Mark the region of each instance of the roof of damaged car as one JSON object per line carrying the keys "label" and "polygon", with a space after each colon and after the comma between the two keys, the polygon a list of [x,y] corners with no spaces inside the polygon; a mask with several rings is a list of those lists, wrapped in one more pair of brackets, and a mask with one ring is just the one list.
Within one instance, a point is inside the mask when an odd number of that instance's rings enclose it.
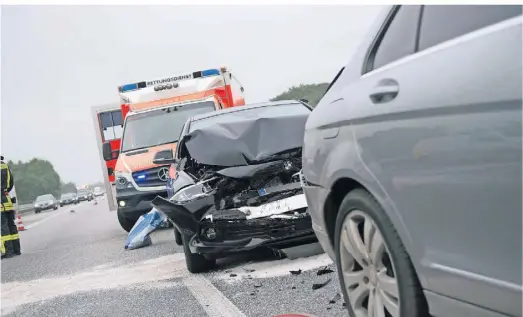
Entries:
{"label": "roof of damaged car", "polygon": [[274,106],[286,105],[297,104],[304,104],[300,102],[295,100],[284,100],[282,101],[273,101],[250,104],[243,106],[239,106],[222,109],[212,112],[205,113],[194,116],[191,120],[192,122],[197,121],[230,113],[241,111],[246,111],[252,109],[263,107]]}
{"label": "roof of damaged car", "polygon": [[303,140],[305,124],[311,109],[305,104],[295,101],[280,101],[278,102],[269,102],[227,109],[194,117],[191,126],[190,132],[185,135],[184,140],[185,145],[191,157],[201,164],[227,167],[251,165],[278,159],[278,155],[292,150],[299,149],[303,146]]}

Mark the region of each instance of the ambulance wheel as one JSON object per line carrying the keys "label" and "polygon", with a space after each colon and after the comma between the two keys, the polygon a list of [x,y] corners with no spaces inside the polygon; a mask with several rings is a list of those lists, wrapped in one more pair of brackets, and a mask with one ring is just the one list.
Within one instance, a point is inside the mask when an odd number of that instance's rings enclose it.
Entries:
{"label": "ambulance wheel", "polygon": [[180,232],[175,228],[174,227],[174,231],[175,243],[180,246],[183,245],[182,237]]}
{"label": "ambulance wheel", "polygon": [[121,226],[126,232],[130,232],[135,223],[135,221],[132,221],[132,220],[125,217],[122,213],[118,211],[117,214],[118,220]]}
{"label": "ambulance wheel", "polygon": [[211,260],[206,258],[201,254],[191,252],[189,247],[188,242],[183,241],[186,265],[189,272],[194,273],[198,273],[205,272],[212,268],[215,265],[216,261],[215,259]]}

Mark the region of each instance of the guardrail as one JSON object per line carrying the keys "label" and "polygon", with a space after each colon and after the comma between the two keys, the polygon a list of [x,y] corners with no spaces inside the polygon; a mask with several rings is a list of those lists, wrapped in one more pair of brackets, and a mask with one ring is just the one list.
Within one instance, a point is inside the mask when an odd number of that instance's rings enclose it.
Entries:
{"label": "guardrail", "polygon": [[34,205],[32,204],[26,204],[22,205],[19,205],[18,208],[18,212],[21,214],[27,213],[33,211],[34,209]]}

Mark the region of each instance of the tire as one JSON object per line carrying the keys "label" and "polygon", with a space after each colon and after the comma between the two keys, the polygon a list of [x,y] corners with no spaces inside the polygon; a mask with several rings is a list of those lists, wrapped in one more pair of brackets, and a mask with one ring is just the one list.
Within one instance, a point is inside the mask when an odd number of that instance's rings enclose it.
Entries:
{"label": "tire", "polygon": [[118,211],[117,214],[118,220],[121,226],[126,232],[130,232],[130,231],[136,222],[122,215],[122,213]]}
{"label": "tire", "polygon": [[174,231],[175,243],[180,246],[183,245],[182,237],[180,232],[175,228],[174,227]]}
{"label": "tire", "polygon": [[[336,221],[334,241],[335,245],[336,263],[340,284],[347,308],[350,316],[355,316],[355,314],[348,295],[342,270],[340,250],[341,243],[340,240],[343,224],[348,217],[352,218],[362,216],[365,222],[370,218],[374,229],[371,240],[377,237],[376,233],[380,233],[384,242],[386,251],[383,256],[378,257],[384,262],[389,259],[390,266],[385,270],[389,272],[391,268],[397,281],[397,287],[399,299],[399,316],[406,317],[424,317],[428,316],[428,306],[420,285],[419,281],[409,256],[406,250],[390,220],[381,206],[370,193],[363,189],[355,189],[347,194],[340,206]],[[379,279],[369,274],[369,278],[363,281],[369,285],[380,285],[372,283],[372,278]],[[363,286],[359,282],[358,287]],[[367,260],[372,261],[369,257]]]}
{"label": "tire", "polygon": [[198,273],[205,272],[212,268],[217,261],[213,260],[206,259],[203,255],[194,253],[191,252],[189,247],[188,242],[183,241],[183,245],[184,249],[186,265],[189,272],[194,273]]}

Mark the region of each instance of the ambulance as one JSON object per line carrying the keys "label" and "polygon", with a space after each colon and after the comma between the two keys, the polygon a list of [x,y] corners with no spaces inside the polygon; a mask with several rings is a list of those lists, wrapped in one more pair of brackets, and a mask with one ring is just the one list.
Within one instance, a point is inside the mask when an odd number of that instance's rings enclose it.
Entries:
{"label": "ambulance", "polygon": [[[116,160],[113,170],[107,170],[106,184],[111,185],[106,190],[110,208],[116,209],[119,222],[124,230],[129,232],[140,216],[151,210],[151,201],[157,196],[167,197],[166,184],[168,177],[169,166],[153,164],[153,157],[159,151],[176,148],[178,138],[187,119],[196,115],[225,108],[245,105],[242,86],[226,67],[220,67],[123,85],[118,88],[121,102],[120,109],[123,120],[119,148],[115,149],[110,140],[103,141],[101,154],[105,163]],[[113,172],[114,182],[109,177],[109,172]],[[108,108],[104,111],[115,111]]]}

